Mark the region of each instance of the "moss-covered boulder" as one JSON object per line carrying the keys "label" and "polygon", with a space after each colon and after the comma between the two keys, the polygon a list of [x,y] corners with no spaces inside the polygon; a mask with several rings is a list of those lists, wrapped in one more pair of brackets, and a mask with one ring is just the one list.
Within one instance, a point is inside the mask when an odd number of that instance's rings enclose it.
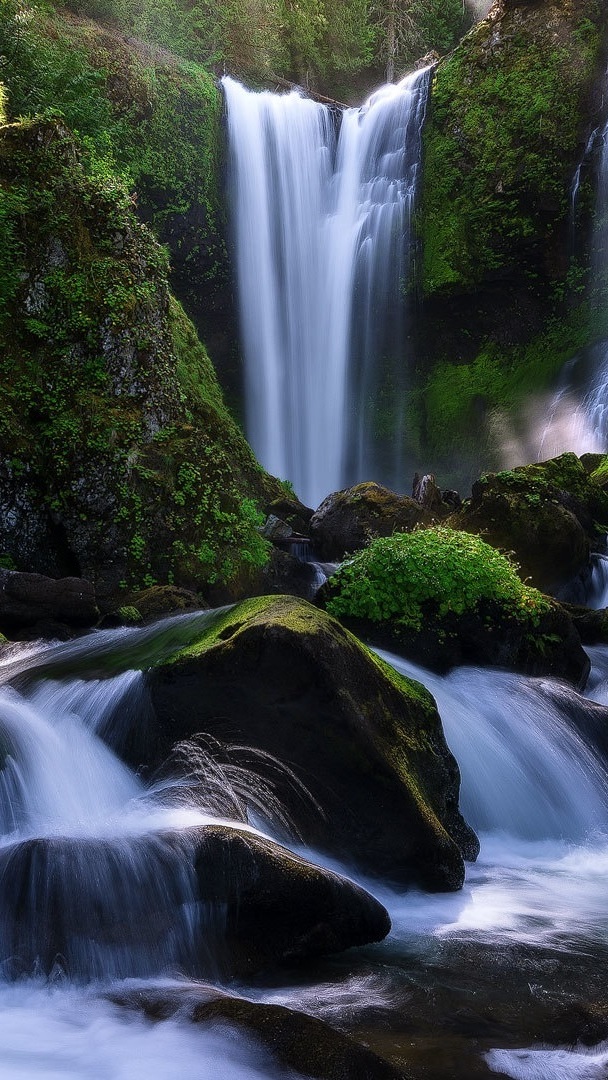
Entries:
{"label": "moss-covered boulder", "polygon": [[85,174],[74,139],[58,121],[11,124],[0,129],[0,232],[5,254],[0,281],[0,450],[0,547],[20,570],[83,575],[92,581],[102,600],[129,586],[172,582],[192,589],[215,583],[238,591],[251,568],[266,561],[266,545],[257,532],[256,497],[266,500],[281,491],[258,466],[243,437],[226,410],[207,354],[168,289],[166,256],[149,231],[136,220],[128,191],[116,179]]}
{"label": "moss-covered boulder", "polygon": [[178,965],[193,977],[220,973],[230,976],[323,955],[384,938],[391,927],[386,909],[362,888],[336,874],[316,866],[276,844],[253,833],[218,823],[115,840],[94,838],[35,838],[3,849],[0,858],[0,903],[4,949],[15,972],[36,968],[49,974],[60,955],[69,975],[89,977],[95,970],[114,970],[118,976],[138,972],[142,952],[155,959],[158,969]]}
{"label": "moss-covered boulder", "polygon": [[423,523],[431,523],[433,516],[412,498],[398,494],[375,482],[365,482],[328,495],[310,519],[309,530],[315,549],[323,559],[330,561],[339,560],[347,553],[364,548],[374,537],[391,535],[394,531],[408,531]]}
{"label": "moss-covered boulder", "polygon": [[356,631],[381,644],[389,645],[424,664],[442,671],[461,663],[491,664],[537,674],[558,674],[580,685],[586,679],[590,665],[571,620],[559,605],[521,581],[509,559],[474,535],[445,528],[433,528],[379,539],[340,566],[323,591],[328,610]]}
{"label": "moss-covered boulder", "polygon": [[591,93],[601,69],[602,32],[607,14],[599,0],[537,0],[529,5],[498,0],[485,20],[477,24],[451,55],[441,61],[434,72],[430,115],[424,137],[425,173],[422,218],[424,245],[424,287],[427,294],[453,290],[466,291],[490,278],[514,281],[516,274],[532,287],[532,272],[559,279],[566,274],[563,252],[564,232],[570,210],[569,194],[572,176],[581,156],[592,104]]}
{"label": "moss-covered boulder", "polygon": [[[456,889],[463,883],[463,857],[475,857],[478,843],[458,811],[459,769],[445,743],[439,717],[432,698],[422,687],[398,676],[328,615],[293,597],[265,597],[239,604],[201,634],[199,642],[149,671],[148,687],[160,732],[157,760],[163,760],[174,742],[199,733],[260,750],[291,770],[272,769],[271,778],[278,797],[305,843],[373,873],[402,884],[417,883],[432,889]],[[294,783],[294,776],[310,793],[309,800]]]}
{"label": "moss-covered boulder", "polygon": [[493,546],[513,553],[523,577],[530,578],[534,585],[546,591],[556,591],[588,566],[590,548],[601,546],[608,527],[608,496],[588,473],[583,464],[575,455],[569,453],[548,461],[484,476],[474,484],[471,499],[451,522],[461,529],[480,534]]}
{"label": "moss-covered boulder", "polygon": [[[522,4],[498,0],[488,14],[435,69],[424,135],[424,163],[420,212],[423,304],[414,329],[418,367],[429,379],[419,379],[410,399],[409,426],[436,469],[455,471],[456,484],[490,463],[499,466],[499,443],[514,434],[524,446],[530,433],[520,415],[531,394],[547,392],[564,362],[605,333],[605,318],[589,314],[584,286],[589,265],[588,240],[594,205],[595,167],[586,149],[591,132],[603,122],[604,51],[608,9],[600,0],[540,0]],[[571,201],[572,179],[582,162],[576,204]],[[493,424],[498,411],[502,424]]]}
{"label": "moss-covered boulder", "polygon": [[223,1023],[233,1025],[261,1043],[283,1067],[294,1071],[301,1076],[308,1076],[323,1080],[406,1080],[406,1074],[381,1058],[350,1036],[334,1029],[322,1020],[280,1005],[253,1002],[221,992],[217,987],[200,984],[186,984],[180,987],[151,988],[146,985],[114,990],[108,994],[109,1000],[120,1007],[142,1013],[150,1021],[166,1020],[176,1016],[201,1025]]}

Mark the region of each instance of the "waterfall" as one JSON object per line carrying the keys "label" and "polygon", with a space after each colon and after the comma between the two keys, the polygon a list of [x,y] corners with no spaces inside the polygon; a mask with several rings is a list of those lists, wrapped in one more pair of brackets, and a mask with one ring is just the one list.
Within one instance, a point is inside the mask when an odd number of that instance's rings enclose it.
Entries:
{"label": "waterfall", "polygon": [[579,843],[598,831],[608,831],[608,774],[596,755],[574,728],[558,702],[551,699],[544,690],[545,682],[491,669],[460,668],[445,676],[435,675],[386,652],[383,657],[398,671],[426,685],[437,701],[447,740],[459,764],[462,779],[461,808],[466,819],[477,832],[503,832],[526,841],[562,840]]}
{"label": "waterfall", "polygon": [[361,109],[336,110],[293,93],[283,95],[250,92],[229,77],[222,80],[227,102],[242,343],[244,352],[247,433],[257,455],[267,470],[292,482],[299,497],[314,507],[330,491],[361,479],[375,478],[403,490],[401,393],[406,365],[406,314],[413,285],[414,242],[413,219],[420,169],[421,140],[430,76],[427,68],[375,93]]}
{"label": "waterfall", "polygon": [[[602,340],[569,360],[564,366],[557,386],[547,409],[538,444],[538,459],[574,449],[578,454],[608,451],[608,340]],[[595,209],[591,257],[591,285],[593,306],[604,308],[608,305],[608,121],[593,131],[588,141],[583,158],[575,172],[571,188],[571,230],[576,226],[576,203],[579,191],[582,167],[591,152],[597,148],[597,171]]]}

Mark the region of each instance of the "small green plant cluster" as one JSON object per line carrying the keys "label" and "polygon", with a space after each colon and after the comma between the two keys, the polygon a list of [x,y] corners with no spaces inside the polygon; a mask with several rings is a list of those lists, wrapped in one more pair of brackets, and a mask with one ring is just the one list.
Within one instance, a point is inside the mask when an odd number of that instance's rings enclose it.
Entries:
{"label": "small green plant cluster", "polygon": [[479,612],[480,605],[497,604],[503,615],[534,625],[549,608],[549,601],[539,592],[523,583],[508,558],[475,535],[439,527],[377,539],[342,565],[329,581],[333,596],[327,606],[332,615],[366,620],[376,623],[388,622],[399,628],[420,631],[427,618],[442,619],[450,613],[461,615],[467,612]]}

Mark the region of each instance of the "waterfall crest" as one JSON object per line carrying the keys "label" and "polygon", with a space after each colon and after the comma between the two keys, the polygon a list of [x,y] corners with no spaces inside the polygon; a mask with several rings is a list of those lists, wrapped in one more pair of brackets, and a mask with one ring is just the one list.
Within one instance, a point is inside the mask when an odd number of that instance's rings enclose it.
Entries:
{"label": "waterfall crest", "polygon": [[244,348],[248,436],[261,462],[271,472],[291,481],[301,499],[315,507],[328,492],[370,476],[402,489],[400,393],[405,372],[405,333],[414,254],[413,217],[420,170],[421,140],[431,69],[426,69],[375,93],[361,109],[347,109],[343,114],[296,94],[251,93],[229,77],[222,80],[227,101],[242,342]]}

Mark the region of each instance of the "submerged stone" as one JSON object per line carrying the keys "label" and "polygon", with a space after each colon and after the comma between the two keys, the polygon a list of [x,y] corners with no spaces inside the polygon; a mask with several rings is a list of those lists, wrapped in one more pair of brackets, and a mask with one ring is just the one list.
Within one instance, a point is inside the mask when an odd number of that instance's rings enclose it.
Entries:
{"label": "submerged stone", "polygon": [[212,986],[187,984],[178,988],[162,988],[136,987],[112,992],[108,997],[112,1002],[124,1008],[141,1012],[148,1020],[159,1021],[174,1017],[201,1025],[220,1023],[232,1024],[258,1039],[284,1067],[295,1070],[298,1074],[325,1080],[406,1080],[407,1074],[389,1063],[348,1035],[335,1030],[322,1020],[281,1005],[253,1002],[226,994]]}

